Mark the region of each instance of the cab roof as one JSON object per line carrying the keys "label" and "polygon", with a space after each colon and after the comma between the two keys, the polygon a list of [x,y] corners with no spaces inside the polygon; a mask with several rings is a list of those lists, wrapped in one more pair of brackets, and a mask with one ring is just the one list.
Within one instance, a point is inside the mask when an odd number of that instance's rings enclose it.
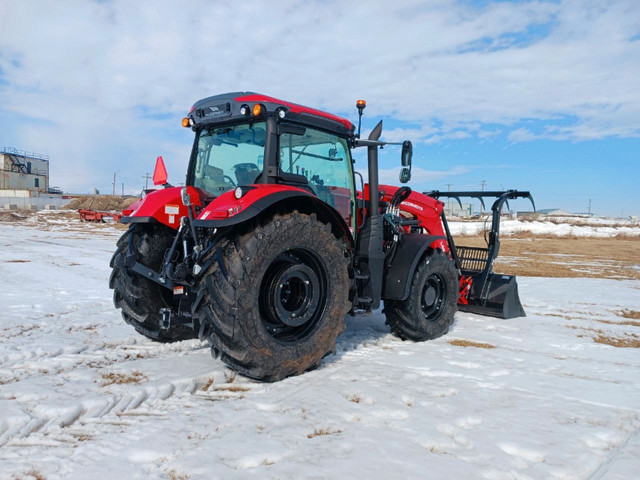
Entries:
{"label": "cab roof", "polygon": [[[344,135],[352,135],[355,129],[354,125],[349,120],[326,112],[300,105],[253,92],[232,92],[205,98],[196,102],[191,109],[188,116],[194,126],[204,124],[220,124],[234,122],[251,118],[258,119],[262,117],[278,115],[280,110],[284,111],[284,120],[313,126]],[[262,105],[262,111],[258,116],[253,115],[253,109],[255,105]]]}

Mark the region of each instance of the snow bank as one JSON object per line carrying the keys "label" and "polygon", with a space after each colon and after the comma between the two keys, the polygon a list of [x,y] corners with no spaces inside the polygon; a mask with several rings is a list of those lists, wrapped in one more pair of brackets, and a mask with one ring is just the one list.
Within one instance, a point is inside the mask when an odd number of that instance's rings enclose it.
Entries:
{"label": "snow bank", "polygon": [[[613,237],[618,235],[627,236],[640,236],[640,224],[608,219],[589,219],[589,223],[585,225],[572,219],[566,223],[559,223],[559,218],[552,221],[537,221],[505,220],[501,221],[500,231],[502,235],[509,235],[521,233],[529,233],[533,235],[549,235],[561,237],[565,236],[588,237]],[[486,221],[468,222],[450,221],[449,225],[452,235],[480,235],[486,230],[491,229],[491,219]]]}

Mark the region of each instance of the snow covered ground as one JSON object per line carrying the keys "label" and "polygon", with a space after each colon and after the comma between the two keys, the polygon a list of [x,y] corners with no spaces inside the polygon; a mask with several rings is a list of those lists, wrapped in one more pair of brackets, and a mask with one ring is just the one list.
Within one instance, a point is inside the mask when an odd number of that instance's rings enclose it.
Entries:
{"label": "snow covered ground", "polygon": [[[504,235],[509,235],[521,233],[529,233],[535,235],[569,236],[584,237],[613,237],[618,235],[625,236],[640,236],[640,223],[627,220],[600,218],[580,218],[558,217],[551,220],[522,221],[518,219],[501,221],[500,232]],[[486,222],[482,220],[474,221],[448,221],[452,235],[478,235],[491,228],[491,218],[489,217]]]}
{"label": "snow covered ground", "polygon": [[381,314],[347,320],[348,330],[339,338],[337,354],[324,359],[321,369],[274,384],[260,384],[233,374],[197,340],[162,346],[137,335],[113,308],[107,282],[110,257],[121,231],[109,226],[74,224],[69,227],[51,225],[45,230],[19,224],[0,224],[0,479],[88,479],[340,478],[633,479],[640,470],[640,350],[594,342],[598,338],[640,340],[640,328],[617,315],[623,309],[640,310],[640,281],[519,278],[519,291],[528,316],[508,321],[459,312],[448,336],[422,344],[403,342],[390,335]]}

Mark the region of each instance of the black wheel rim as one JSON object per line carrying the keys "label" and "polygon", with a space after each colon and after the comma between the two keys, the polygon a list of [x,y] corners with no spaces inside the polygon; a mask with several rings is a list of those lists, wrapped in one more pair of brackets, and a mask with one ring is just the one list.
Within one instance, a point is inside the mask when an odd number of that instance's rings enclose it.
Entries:
{"label": "black wheel rim", "polygon": [[321,260],[315,253],[303,248],[293,248],[279,255],[268,267],[261,283],[259,295],[259,301],[261,318],[267,332],[274,338],[283,342],[294,343],[304,339],[315,329],[326,307],[328,276]]}
{"label": "black wheel rim", "polygon": [[424,285],[421,298],[421,308],[423,316],[430,322],[434,322],[438,320],[442,313],[446,304],[447,291],[444,277],[439,274],[435,273],[428,276]]}

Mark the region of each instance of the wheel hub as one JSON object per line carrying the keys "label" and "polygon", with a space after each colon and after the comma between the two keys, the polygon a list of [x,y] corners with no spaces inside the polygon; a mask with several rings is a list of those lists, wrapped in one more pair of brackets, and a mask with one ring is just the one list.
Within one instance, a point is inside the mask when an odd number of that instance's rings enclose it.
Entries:
{"label": "wheel hub", "polygon": [[317,254],[306,249],[298,248],[292,248],[278,255],[267,269],[261,283],[259,298],[260,311],[263,323],[268,333],[279,341],[290,343],[294,343],[306,337],[315,327],[325,308],[328,278],[327,273]]}
{"label": "wheel hub", "polygon": [[442,307],[445,303],[446,297],[446,290],[443,278],[437,274],[431,274],[426,281],[423,290],[421,304],[421,310],[426,319],[430,321],[435,321],[441,314]]}
{"label": "wheel hub", "polygon": [[320,300],[318,295],[319,285],[318,277],[312,269],[302,264],[295,264],[282,268],[275,276],[271,283],[270,294],[270,303],[276,318],[282,323],[291,327],[297,327],[307,322],[312,316]]}

